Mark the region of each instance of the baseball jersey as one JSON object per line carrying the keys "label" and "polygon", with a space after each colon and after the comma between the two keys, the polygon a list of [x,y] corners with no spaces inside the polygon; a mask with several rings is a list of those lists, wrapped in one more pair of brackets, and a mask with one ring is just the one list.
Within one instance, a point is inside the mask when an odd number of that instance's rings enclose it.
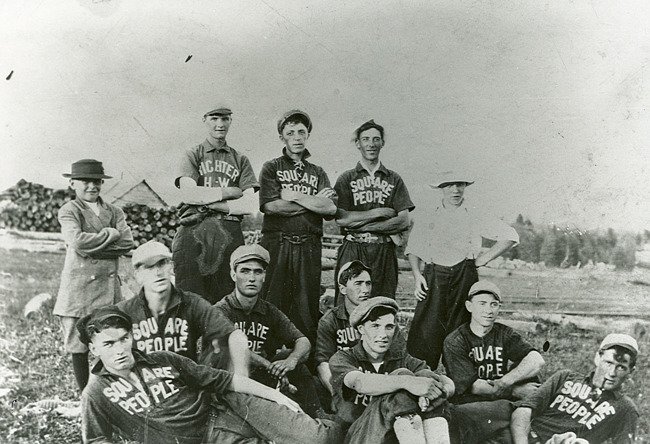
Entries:
{"label": "baseball jersey", "polygon": [[[353,347],[359,342],[360,336],[357,330],[350,325],[349,319],[349,315],[344,304],[340,304],[326,312],[319,321],[317,333],[315,352],[314,358],[316,365],[324,362],[328,362],[333,355],[339,350],[348,350]],[[393,342],[391,347],[395,349],[404,349],[406,342],[399,327],[397,325]]]}
{"label": "baseball jersey", "polygon": [[337,414],[344,422],[351,424],[362,414],[366,406],[372,401],[373,396],[359,393],[348,387],[344,383],[345,376],[352,371],[360,371],[364,373],[389,374],[397,369],[404,368],[414,373],[424,370],[430,370],[425,362],[409,355],[404,349],[396,350],[392,348],[386,352],[384,361],[377,371],[365,351],[361,342],[348,350],[341,350],[335,353],[330,360],[330,369],[332,373],[331,383],[334,390],[334,400],[337,406]]}
{"label": "baseball jersey", "polygon": [[134,349],[135,370],[145,391],[141,391],[127,379],[110,374],[100,360],[93,369],[88,384],[82,394],[82,432],[83,442],[110,442],[114,431],[125,439],[146,443],[202,444],[212,407],[212,393],[223,393],[231,390],[232,373],[198,365],[188,358],[169,352],[156,352],[148,355]]}
{"label": "baseball jersey", "polygon": [[386,168],[381,163],[372,177],[359,161],[356,167],[341,174],[337,180],[334,188],[338,197],[338,207],[347,211],[366,211],[377,208],[384,207],[393,208],[397,213],[406,209],[410,211],[415,208],[407,189],[401,177],[395,172]]}
{"label": "baseball jersey", "polygon": [[[261,188],[259,193],[260,205],[260,211],[266,203],[281,199],[281,189],[289,189],[309,195],[315,195],[322,190],[331,186],[328,176],[322,168],[311,163],[306,160],[311,154],[305,149],[302,161],[293,161],[283,148],[283,155],[267,162],[263,165],[260,175]],[[294,216],[264,215],[262,232],[281,232],[295,234],[322,234],[322,216],[311,211]]]}
{"label": "baseball jersey", "polygon": [[556,433],[574,432],[579,438],[585,439],[591,444],[598,444],[611,438],[615,444],[629,444],[633,442],[639,413],[631,399],[620,392],[604,391],[592,385],[593,372],[587,377],[571,370],[561,370],[554,374],[533,393],[525,399],[515,403],[515,408],[522,407],[532,408],[532,428],[539,436],[544,443]]}
{"label": "baseball jersey", "polygon": [[267,359],[271,359],[283,345],[292,348],[296,340],[305,336],[294,325],[285,314],[272,304],[259,298],[249,314],[245,312],[234,292],[215,304],[216,308],[238,328],[244,332],[248,338],[249,349]]}
{"label": "baseball jersey", "polygon": [[443,360],[448,376],[452,379],[456,387],[455,396],[470,394],[472,384],[478,379],[491,380],[502,378],[530,352],[536,349],[511,328],[505,325],[495,322],[492,329],[483,337],[479,337],[472,332],[469,323],[463,324],[447,336],[444,341]]}
{"label": "baseball jersey", "polygon": [[134,348],[148,354],[157,351],[169,351],[177,353],[197,361],[197,340],[202,337],[202,348],[205,349],[212,340],[226,337],[235,330],[235,326],[219,311],[203,298],[195,294],[172,287],[169,305],[166,311],[157,318],[153,316],[147,304],[143,290],[136,296],[130,299],[119,303],[118,307],[130,316],[132,320]]}
{"label": "baseball jersey", "polygon": [[195,180],[199,186],[210,187],[239,187],[242,191],[250,188],[259,189],[259,184],[256,179],[253,169],[248,158],[229,146],[217,147],[207,139],[203,143],[186,150],[178,166],[176,178],[189,177]]}

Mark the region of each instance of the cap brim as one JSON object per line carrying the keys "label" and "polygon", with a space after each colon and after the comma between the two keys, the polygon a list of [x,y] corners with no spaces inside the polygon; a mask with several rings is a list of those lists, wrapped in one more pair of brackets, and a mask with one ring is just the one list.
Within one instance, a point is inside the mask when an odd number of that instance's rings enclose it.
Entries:
{"label": "cap brim", "polygon": [[447,180],[443,182],[438,182],[429,184],[430,187],[436,189],[440,188],[442,185],[446,184],[462,182],[467,184],[467,186],[471,185],[476,182],[473,181],[461,180]]}
{"label": "cap brim", "polygon": [[147,259],[140,260],[136,263],[135,261],[133,264],[134,267],[138,267],[144,265],[148,265],[150,266],[155,264],[161,260],[164,259],[171,259],[173,254],[169,253],[161,253],[145,258]]}
{"label": "cap brim", "polygon": [[243,256],[232,262],[232,264],[231,268],[233,268],[237,265],[243,262],[245,262],[251,260],[258,260],[268,266],[269,262],[266,258],[261,257],[260,255],[254,254],[249,254]]}
{"label": "cap brim", "polygon": [[77,179],[110,179],[113,177],[103,174],[75,174],[65,173],[61,175],[66,178]]}
{"label": "cap brim", "polygon": [[622,347],[636,355],[638,354],[638,350],[635,349],[632,345],[624,343],[620,343],[616,342],[614,343],[610,343],[600,347],[601,351],[610,349],[616,346]]}

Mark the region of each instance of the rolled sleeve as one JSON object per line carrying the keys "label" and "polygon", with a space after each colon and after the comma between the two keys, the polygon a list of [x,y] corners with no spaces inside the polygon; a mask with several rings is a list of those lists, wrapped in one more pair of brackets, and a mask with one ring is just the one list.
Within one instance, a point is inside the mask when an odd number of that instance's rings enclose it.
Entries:
{"label": "rolled sleeve", "polygon": [[519,236],[515,229],[496,217],[481,215],[479,224],[481,236],[487,239],[497,241],[511,241],[515,242],[515,245],[519,243]]}

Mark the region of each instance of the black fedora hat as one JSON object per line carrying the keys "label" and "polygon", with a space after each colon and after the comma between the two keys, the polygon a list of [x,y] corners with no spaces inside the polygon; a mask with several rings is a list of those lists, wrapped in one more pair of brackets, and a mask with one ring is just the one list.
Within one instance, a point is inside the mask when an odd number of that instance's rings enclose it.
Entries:
{"label": "black fedora hat", "polygon": [[74,179],[108,179],[113,177],[104,174],[103,163],[93,159],[82,159],[72,164],[71,173],[64,173],[63,177]]}

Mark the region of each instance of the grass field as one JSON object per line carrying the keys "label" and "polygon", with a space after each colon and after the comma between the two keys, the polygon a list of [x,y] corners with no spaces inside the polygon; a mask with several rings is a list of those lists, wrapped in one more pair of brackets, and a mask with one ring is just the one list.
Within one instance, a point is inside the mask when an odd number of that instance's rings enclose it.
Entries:
{"label": "grass field", "polygon": [[[20,409],[31,402],[58,396],[63,400],[78,399],[69,357],[63,352],[57,321],[51,314],[51,302],[37,317],[26,319],[22,315],[24,305],[32,296],[45,292],[56,296],[64,255],[54,253],[32,253],[0,249],[0,385],[0,389],[9,388],[0,405],[0,442],[32,444],[45,443],[80,443],[79,419],[69,420],[52,413],[35,415],[21,413]],[[648,302],[648,287],[640,286],[632,282],[648,280],[646,275],[631,274],[592,276],[571,271],[552,271],[541,273],[508,273],[502,270],[488,271],[491,279],[504,289],[507,296],[516,299],[515,295],[541,295],[536,304],[527,304],[526,309],[555,310],[575,304],[595,305],[605,302],[610,309],[623,306],[644,307]],[[570,368],[587,373],[593,365],[593,355],[603,335],[570,327],[561,327],[549,324],[544,332],[536,335],[526,334],[529,340],[541,350],[547,340],[551,347],[543,354],[547,362],[544,378],[560,368]],[[650,442],[650,402],[646,388],[650,382],[649,334],[640,339],[642,353],[632,380],[626,385],[626,392],[633,398],[639,409],[641,416],[637,442]],[[414,305],[406,295],[412,291],[410,274],[401,274],[399,290],[403,305]],[[122,264],[121,273],[127,285],[134,289],[129,264]],[[332,271],[325,271],[323,275],[323,284],[331,284]],[[639,317],[648,316],[648,312],[639,309]]]}

